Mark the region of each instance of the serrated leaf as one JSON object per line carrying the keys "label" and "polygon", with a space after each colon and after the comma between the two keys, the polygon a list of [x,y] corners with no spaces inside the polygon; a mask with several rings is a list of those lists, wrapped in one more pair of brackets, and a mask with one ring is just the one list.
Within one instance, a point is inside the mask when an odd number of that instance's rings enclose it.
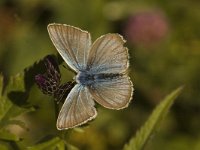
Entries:
{"label": "serrated leaf", "polygon": [[3,77],[4,76],[0,75],[0,121],[2,119],[11,106],[11,102],[7,100],[6,101],[6,97],[3,95],[2,91],[3,93],[2,89],[3,91]]}
{"label": "serrated leaf", "polygon": [[23,128],[26,129],[28,129],[24,126],[26,125],[21,121],[19,120],[15,120],[14,118],[20,115],[24,114],[28,112],[30,112],[36,110],[32,107],[28,108],[24,108],[16,106],[17,105],[10,104],[8,108],[8,105],[5,110],[4,108],[4,111],[1,116],[0,119],[0,129],[8,125],[13,124],[18,125]]}
{"label": "serrated leaf", "polygon": [[[24,90],[23,85],[23,76],[18,75],[15,77],[11,77],[11,78],[8,85],[7,86],[4,92],[5,93],[1,93],[0,104],[0,120],[2,120],[6,115],[10,116],[7,114],[9,110],[15,111],[15,109],[11,108],[15,105],[8,99],[7,95],[8,93],[14,90]],[[0,78],[3,80],[3,79],[2,75]],[[2,86],[4,85],[2,84],[1,84]],[[17,108],[16,106],[15,108]]]}
{"label": "serrated leaf", "polygon": [[4,116],[4,118],[13,118],[26,113],[30,112],[35,111],[35,108],[34,107],[26,108],[21,107],[14,105],[12,105],[12,106],[7,112]]}
{"label": "serrated leaf", "polygon": [[166,115],[167,113],[174,101],[180,93],[182,91],[183,87],[180,87],[167,96],[166,97],[154,110],[148,119],[145,123],[141,128],[138,132],[137,130],[136,136],[132,138],[131,139],[128,144],[125,145],[123,149],[124,150],[142,150],[147,142],[158,126],[162,120]]}
{"label": "serrated leaf", "polygon": [[[25,108],[21,107],[20,107],[11,102],[11,101],[8,97],[8,93],[15,91],[25,92],[24,91],[24,87],[23,74],[18,74],[17,76],[13,77],[11,77],[9,81],[7,86],[6,86],[3,94],[1,91],[0,96],[0,129],[1,129],[7,126],[7,125],[14,124],[21,126],[23,128],[25,128],[25,124],[20,121],[14,120],[14,118],[18,116],[28,112],[36,110],[32,107]],[[3,85],[3,78],[0,74],[0,89],[2,89]]]}
{"label": "serrated leaf", "polygon": [[19,141],[21,139],[19,137],[11,133],[7,130],[0,130],[0,139],[5,140],[15,141]]}
{"label": "serrated leaf", "polygon": [[24,79],[23,74],[17,74],[17,75],[10,77],[9,83],[6,88],[6,93],[8,93],[12,91],[24,91],[25,90],[24,85]]}
{"label": "serrated leaf", "polygon": [[57,137],[55,138],[54,138],[48,141],[44,142],[40,144],[38,144],[34,146],[26,148],[29,150],[48,150],[46,149],[51,150],[55,150],[57,147],[57,150],[65,150],[65,146],[64,141]]}
{"label": "serrated leaf", "polygon": [[11,106],[11,102],[6,100],[6,98],[2,96],[0,98],[0,120],[2,120],[2,119],[10,108]]}

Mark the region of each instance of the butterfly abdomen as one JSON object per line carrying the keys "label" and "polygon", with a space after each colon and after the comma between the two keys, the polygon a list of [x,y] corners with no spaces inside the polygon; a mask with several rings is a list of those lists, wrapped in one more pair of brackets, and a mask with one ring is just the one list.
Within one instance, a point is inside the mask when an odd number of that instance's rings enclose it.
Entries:
{"label": "butterfly abdomen", "polygon": [[104,80],[109,79],[107,80],[111,79],[110,80],[118,78],[121,76],[122,76],[122,74],[116,73],[100,73],[102,74],[97,74],[96,77],[97,80]]}

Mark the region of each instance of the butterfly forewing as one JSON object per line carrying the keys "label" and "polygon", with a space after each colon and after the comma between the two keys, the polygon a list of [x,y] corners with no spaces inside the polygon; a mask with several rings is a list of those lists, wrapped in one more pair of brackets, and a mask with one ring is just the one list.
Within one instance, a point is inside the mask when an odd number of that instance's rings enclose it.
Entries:
{"label": "butterfly forewing", "polygon": [[126,71],[128,67],[128,52],[127,48],[123,46],[125,42],[125,40],[118,34],[107,34],[105,35],[104,35],[99,38],[94,42],[90,51],[87,66],[90,70],[92,72],[97,74],[102,73],[122,73]]}
{"label": "butterfly forewing", "polygon": [[91,38],[89,33],[78,28],[67,25],[59,24],[51,24],[47,27],[49,34],[49,35],[54,45],[62,57],[69,66],[71,68],[75,71],[77,72],[86,68],[86,65],[88,57],[89,50],[91,46]]}
{"label": "butterfly forewing", "polygon": [[69,94],[62,107],[57,120],[57,127],[59,130],[71,128],[82,124],[87,122],[87,121],[91,120],[96,117],[97,113],[95,108],[94,106],[94,102],[92,99],[92,97],[87,88],[79,84],[76,84]]}

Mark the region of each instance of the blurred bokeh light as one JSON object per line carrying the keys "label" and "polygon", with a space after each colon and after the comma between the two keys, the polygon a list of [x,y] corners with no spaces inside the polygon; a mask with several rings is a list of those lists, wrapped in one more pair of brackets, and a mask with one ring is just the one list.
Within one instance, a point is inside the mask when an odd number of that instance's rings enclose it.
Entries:
{"label": "blurred bokeh light", "polygon": [[165,17],[158,11],[151,11],[147,12],[143,12],[137,13],[130,17],[127,22],[126,26],[124,28],[124,33],[127,38],[128,41],[131,42],[136,45],[144,46],[147,48],[150,46],[157,44],[164,38],[165,38],[167,33],[168,33],[169,27],[168,23]]}

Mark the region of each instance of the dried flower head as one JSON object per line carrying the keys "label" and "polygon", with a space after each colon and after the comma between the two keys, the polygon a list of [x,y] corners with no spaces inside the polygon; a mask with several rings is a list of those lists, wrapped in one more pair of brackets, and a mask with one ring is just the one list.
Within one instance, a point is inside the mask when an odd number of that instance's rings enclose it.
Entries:
{"label": "dried flower head", "polygon": [[44,60],[45,65],[46,69],[46,72],[43,74],[39,74],[35,76],[35,79],[36,83],[40,89],[43,93],[54,97],[57,102],[63,101],[67,96],[70,91],[74,85],[74,82],[70,81],[66,83],[60,85],[61,80],[61,76],[60,71],[58,65],[54,59],[50,56],[47,56]]}

